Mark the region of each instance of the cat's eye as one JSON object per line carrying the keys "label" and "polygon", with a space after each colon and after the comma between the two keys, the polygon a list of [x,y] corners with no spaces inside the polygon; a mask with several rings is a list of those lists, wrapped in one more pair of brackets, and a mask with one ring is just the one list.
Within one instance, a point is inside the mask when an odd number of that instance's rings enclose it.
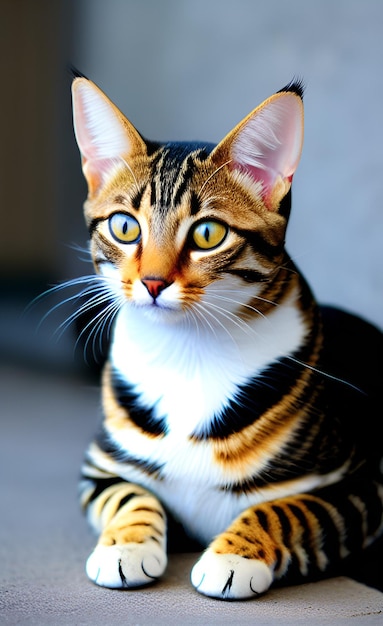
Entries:
{"label": "cat's eye", "polygon": [[204,250],[212,249],[220,245],[224,240],[228,232],[228,228],[225,224],[211,220],[207,220],[197,224],[192,231],[192,242],[195,247]]}
{"label": "cat's eye", "polygon": [[140,226],[137,220],[133,216],[123,213],[114,213],[109,219],[109,230],[114,239],[118,242],[128,244],[136,243],[140,240],[141,232]]}

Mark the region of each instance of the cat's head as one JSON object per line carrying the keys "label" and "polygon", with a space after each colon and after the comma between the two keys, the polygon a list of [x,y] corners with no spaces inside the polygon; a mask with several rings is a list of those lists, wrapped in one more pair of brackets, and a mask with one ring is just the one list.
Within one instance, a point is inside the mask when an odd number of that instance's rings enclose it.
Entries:
{"label": "cat's head", "polygon": [[133,306],[155,319],[178,318],[186,312],[204,315],[234,315],[252,299],[267,300],[267,291],[284,259],[284,240],[289,208],[291,182],[300,157],[303,137],[302,85],[294,82],[260,105],[232,130],[217,146],[200,143],[173,143],[159,144],[146,141],[120,111],[94,83],[83,77],[76,77],[73,82],[74,127],[89,192],[84,208],[91,237],[91,251],[96,270],[110,280],[116,290]]}

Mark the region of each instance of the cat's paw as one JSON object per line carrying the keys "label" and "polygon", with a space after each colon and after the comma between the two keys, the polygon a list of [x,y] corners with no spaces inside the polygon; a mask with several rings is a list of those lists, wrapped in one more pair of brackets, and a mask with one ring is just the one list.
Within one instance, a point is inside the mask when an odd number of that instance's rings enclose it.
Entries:
{"label": "cat's paw", "polygon": [[254,597],[267,590],[272,582],[272,573],[266,564],[259,560],[248,559],[234,554],[218,554],[208,549],[194,566],[191,573],[191,581],[196,590],[205,595],[217,598],[231,600]]}
{"label": "cat's paw", "polygon": [[132,588],[152,583],[164,573],[167,563],[166,553],[156,544],[149,544],[128,543],[130,544],[108,546],[98,545],[87,560],[86,571],[89,578],[98,585],[111,588]]}

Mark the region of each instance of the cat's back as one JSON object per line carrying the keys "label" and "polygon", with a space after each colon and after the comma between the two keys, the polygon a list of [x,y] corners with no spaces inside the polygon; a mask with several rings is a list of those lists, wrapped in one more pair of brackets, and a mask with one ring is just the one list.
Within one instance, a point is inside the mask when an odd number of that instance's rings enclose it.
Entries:
{"label": "cat's back", "polygon": [[356,441],[369,460],[381,458],[381,431],[382,417],[381,398],[383,362],[383,333],[375,326],[360,317],[335,307],[321,306],[323,326],[323,349],[322,366],[331,377],[326,378],[329,399],[333,412],[338,415],[350,440]]}

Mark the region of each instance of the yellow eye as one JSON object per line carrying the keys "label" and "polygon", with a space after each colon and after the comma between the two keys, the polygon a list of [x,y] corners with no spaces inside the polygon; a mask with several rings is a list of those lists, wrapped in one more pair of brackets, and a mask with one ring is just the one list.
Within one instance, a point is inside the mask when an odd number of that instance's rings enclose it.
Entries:
{"label": "yellow eye", "polygon": [[192,230],[192,237],[193,243],[197,248],[205,250],[212,249],[220,245],[224,240],[228,232],[228,228],[224,223],[213,221],[205,221],[200,223]]}
{"label": "yellow eye", "polygon": [[141,234],[140,226],[137,220],[130,215],[123,213],[114,213],[109,219],[109,229],[111,234],[116,241],[127,244],[136,243],[140,240]]}

